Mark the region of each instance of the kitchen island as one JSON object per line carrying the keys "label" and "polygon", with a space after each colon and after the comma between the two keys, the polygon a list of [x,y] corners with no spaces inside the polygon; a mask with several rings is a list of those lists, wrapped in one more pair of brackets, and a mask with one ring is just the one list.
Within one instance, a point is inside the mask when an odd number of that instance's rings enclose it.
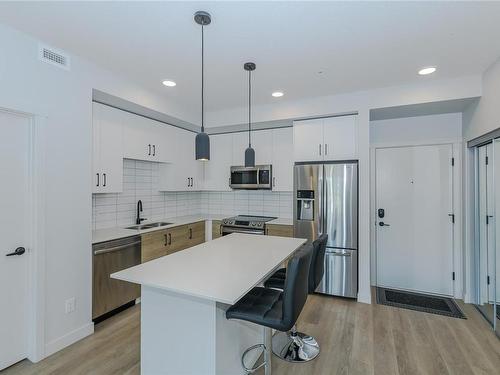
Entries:
{"label": "kitchen island", "polygon": [[141,373],[145,375],[162,374],[228,375],[243,374],[241,355],[246,348],[262,341],[262,327],[242,321],[230,321],[225,318],[225,312],[229,306],[235,303],[251,289],[261,283],[307,241],[303,239],[252,235],[235,233],[113,274],[113,278],[140,284],[142,289],[141,304]]}

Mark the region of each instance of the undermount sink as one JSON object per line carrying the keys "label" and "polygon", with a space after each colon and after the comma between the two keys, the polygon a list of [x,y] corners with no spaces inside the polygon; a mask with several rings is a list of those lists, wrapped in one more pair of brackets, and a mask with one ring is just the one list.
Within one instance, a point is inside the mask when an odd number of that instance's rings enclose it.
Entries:
{"label": "undermount sink", "polygon": [[133,229],[137,230],[150,229],[158,227],[160,227],[172,224],[173,223],[165,222],[153,222],[155,223],[150,223],[138,225],[127,227],[124,229]]}

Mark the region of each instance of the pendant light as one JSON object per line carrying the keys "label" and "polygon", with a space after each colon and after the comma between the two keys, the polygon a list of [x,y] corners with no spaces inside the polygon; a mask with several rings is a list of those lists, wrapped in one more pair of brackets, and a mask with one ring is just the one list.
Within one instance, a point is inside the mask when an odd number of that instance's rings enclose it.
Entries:
{"label": "pendant light", "polygon": [[255,151],[251,145],[251,74],[256,68],[256,63],[248,62],[244,64],[244,68],[248,73],[248,132],[248,139],[249,143],[248,147],[245,151],[245,167],[255,167]]}
{"label": "pendant light", "polygon": [[208,135],[205,131],[204,126],[204,26],[211,24],[211,17],[209,13],[203,11],[199,11],[194,14],[194,19],[197,24],[201,25],[201,94],[201,132],[196,135],[195,142],[195,154],[196,160],[206,161],[210,160],[210,140]]}

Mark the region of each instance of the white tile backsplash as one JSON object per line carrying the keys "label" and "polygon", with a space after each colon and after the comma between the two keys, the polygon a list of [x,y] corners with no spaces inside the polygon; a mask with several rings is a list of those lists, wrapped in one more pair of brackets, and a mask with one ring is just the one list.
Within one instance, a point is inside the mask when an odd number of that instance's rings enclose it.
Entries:
{"label": "white tile backsplash", "polygon": [[139,198],[143,203],[143,210],[141,217],[156,220],[203,213],[212,214],[225,214],[230,215],[245,214],[271,216],[286,218],[292,218],[292,192],[254,191],[208,192],[159,192],[157,187],[159,178],[159,167],[157,163],[124,159],[123,193],[93,194],[92,205],[93,229],[98,229],[135,224],[136,214],[136,205]]}

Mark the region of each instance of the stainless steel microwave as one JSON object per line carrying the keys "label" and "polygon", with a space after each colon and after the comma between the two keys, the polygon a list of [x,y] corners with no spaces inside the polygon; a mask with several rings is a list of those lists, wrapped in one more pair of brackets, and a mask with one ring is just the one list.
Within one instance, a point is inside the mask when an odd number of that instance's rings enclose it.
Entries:
{"label": "stainless steel microwave", "polygon": [[258,165],[254,167],[234,166],[230,167],[230,187],[233,189],[263,189],[272,190],[272,165]]}

